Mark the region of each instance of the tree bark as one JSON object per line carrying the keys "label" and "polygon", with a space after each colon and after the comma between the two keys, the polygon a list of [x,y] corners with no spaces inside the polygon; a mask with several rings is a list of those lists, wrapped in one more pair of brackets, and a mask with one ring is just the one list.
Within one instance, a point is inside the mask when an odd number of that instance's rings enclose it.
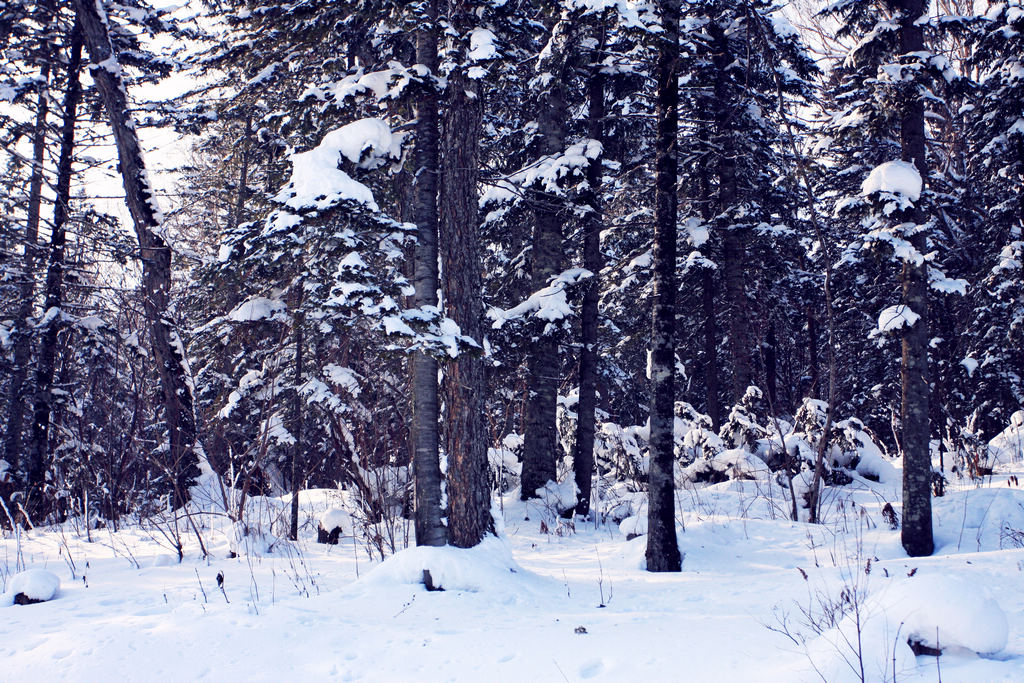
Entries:
{"label": "tree bark", "polygon": [[[555,480],[558,445],[556,419],[559,362],[557,340],[554,332],[541,322],[533,321],[541,328],[528,340],[527,361],[528,369],[524,443],[521,482],[521,500],[536,498],[538,489]],[[552,77],[538,98],[539,130],[541,137],[540,154],[544,156],[561,154],[564,150],[566,111],[565,83],[567,78],[568,52],[571,45],[573,20],[567,11],[554,26],[548,47],[537,66],[538,73],[549,73]],[[567,217],[565,197],[538,187],[529,190],[529,199],[534,208],[534,224],[531,265],[531,290],[536,292],[545,287],[561,270],[563,249],[561,228]]]}
{"label": "tree bark", "polygon": [[707,414],[711,420],[713,430],[717,432],[721,422],[721,413],[719,399],[719,380],[718,341],[716,321],[714,270],[710,268],[703,268],[701,277],[702,293],[702,306],[704,341],[704,370]]}
{"label": "tree bark", "polygon": [[[53,224],[51,230],[45,290],[45,310],[60,310],[62,304],[66,226],[69,213],[70,190],[78,106],[81,98],[80,76],[82,51],[82,38],[80,26],[76,22],[71,33],[61,132],[61,140],[56,181]],[[32,491],[41,491],[44,482],[49,445],[49,428],[52,399],[51,390],[54,378],[58,335],[62,325],[58,318],[50,318],[42,329],[35,374],[32,428],[27,454],[26,475]],[[30,495],[30,502],[35,502],[35,497]]]}
{"label": "tree bark", "polygon": [[[582,202],[589,208],[583,220],[583,266],[593,274],[585,289],[581,309],[581,347],[579,365],[579,392],[575,446],[573,456],[574,478],[578,491],[578,500],[574,514],[589,517],[594,469],[594,450],[596,425],[597,388],[600,273],[603,266],[603,258],[600,247],[600,234],[603,224],[601,189],[604,152],[590,162],[587,169],[587,188]],[[588,136],[604,145],[605,81],[601,68],[607,31],[603,18],[597,22],[598,44],[591,57],[591,69],[588,81]]]}
{"label": "tree bark", "polygon": [[[52,50],[49,35],[41,39],[41,61],[37,108],[32,140],[32,167],[29,184],[29,196],[24,241],[23,271],[19,295],[20,301],[13,327],[14,331],[13,360],[9,389],[10,401],[2,458],[10,464],[13,475],[17,476],[19,463],[23,455],[24,421],[29,387],[25,384],[31,359],[32,335],[29,322],[34,309],[38,248],[38,231],[40,223],[45,160],[46,138],[49,110],[49,96]],[[52,9],[44,6],[46,33],[52,24]]]}
{"label": "tree bark", "polygon": [[[481,343],[483,310],[481,248],[479,242],[478,197],[477,184],[482,112],[481,94],[477,82],[468,77],[466,64],[468,33],[475,25],[474,4],[460,0],[448,0],[449,23],[453,31],[455,67],[449,75],[443,121],[442,170],[440,201],[440,235],[443,246],[443,293],[446,313],[459,327],[462,334]],[[466,548],[479,544],[487,534],[493,532],[493,520],[490,513],[490,489],[485,416],[485,369],[481,353],[464,352],[446,367],[444,383],[446,414],[444,438],[448,460],[448,534],[451,545]]]}
{"label": "tree bark", "polygon": [[720,25],[713,21],[708,25],[714,48],[713,60],[716,68],[713,102],[716,140],[718,149],[717,167],[718,185],[718,216],[723,234],[723,278],[728,311],[729,346],[733,366],[732,383],[732,403],[738,403],[752,382],[752,358],[745,284],[746,243],[750,229],[733,225],[733,213],[737,199],[736,154],[733,143],[732,110],[740,104],[734,102],[729,86],[729,65],[735,60],[728,47],[728,39]]}
{"label": "tree bark", "polygon": [[301,277],[296,285],[293,319],[294,369],[295,381],[292,411],[292,425],[291,430],[294,441],[292,452],[290,478],[292,493],[290,512],[290,540],[298,540],[299,497],[303,479],[302,459],[303,455],[303,402],[300,390],[303,382],[304,340],[303,335],[305,320],[305,313],[303,309],[303,282]]}
{"label": "tree bark", "polygon": [[[904,263],[902,270],[902,303],[920,316],[915,324],[904,328],[902,337],[901,390],[901,443],[904,458],[902,543],[909,556],[928,556],[934,551],[931,508],[931,465],[930,448],[928,346],[929,341],[927,264]],[[918,94],[906,100],[902,113],[900,138],[903,160],[915,164],[922,178],[927,179],[928,173],[923,100]],[[915,22],[926,12],[923,0],[896,0],[894,8],[900,11],[899,32],[899,48],[902,55],[924,51],[923,28]],[[927,254],[927,240],[923,231],[919,231],[909,239],[919,254]],[[925,221],[920,206],[915,206],[906,219],[919,225]]]}
{"label": "tree bark", "polygon": [[120,66],[112,47],[105,8],[101,0],[73,0],[93,66],[91,72],[99,90],[115,140],[128,208],[134,224],[143,266],[142,286],[145,314],[150,327],[151,345],[162,388],[165,424],[168,432],[170,458],[167,469],[172,479],[174,502],[179,506],[187,502],[190,488],[199,472],[195,449],[196,431],[192,390],[188,377],[183,343],[176,331],[168,311],[171,283],[171,249],[159,231],[161,220],[153,190],[149,182],[134,121],[129,110]]}
{"label": "tree bark", "polygon": [[681,559],[676,537],[674,487],[674,461],[675,297],[676,281],[675,274],[677,219],[677,165],[679,34],[680,5],[678,0],[662,0],[660,4],[663,33],[658,34],[656,174],[656,205],[653,268],[653,315],[651,349],[650,467],[648,480],[649,502],[648,511],[647,570],[654,572],[681,571]]}
{"label": "tree bark", "polygon": [[[417,545],[441,546],[446,543],[446,530],[442,521],[441,490],[442,475],[440,465],[439,440],[438,361],[428,353],[416,352],[412,359],[413,391],[413,410],[411,434],[413,445],[413,465],[415,480],[415,532]],[[438,303],[438,144],[439,130],[438,95],[435,82],[431,81],[420,95],[417,104],[416,144],[415,153],[414,220],[417,226],[417,243],[415,248],[413,283],[414,287],[413,306],[418,309],[437,307]],[[416,60],[429,71],[428,79],[435,78],[438,66],[437,0],[425,0],[416,37]]]}

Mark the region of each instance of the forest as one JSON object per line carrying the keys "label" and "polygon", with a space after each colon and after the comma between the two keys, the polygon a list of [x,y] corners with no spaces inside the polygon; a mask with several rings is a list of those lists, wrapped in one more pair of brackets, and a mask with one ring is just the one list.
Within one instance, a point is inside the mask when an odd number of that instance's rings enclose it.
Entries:
{"label": "forest", "polygon": [[[453,680],[685,679],[670,648],[647,663],[608,653],[662,642],[645,625],[616,637],[625,613],[666,619],[686,633],[693,615],[723,610],[709,633],[728,638],[730,620],[745,612],[751,653],[710,658],[691,680],[933,680],[1011,680],[1024,674],[1024,599],[1006,596],[1024,566],[1024,182],[1024,8],[1020,1],[960,0],[412,0],[0,0],[0,593],[0,606],[66,598],[69,622],[55,629],[24,608],[11,623],[74,641],[69,659],[50,653],[53,678],[134,677],[131,658],[84,665],[98,605],[149,603],[148,572],[160,571],[169,622],[191,634],[194,605],[221,626],[283,606],[314,599],[321,622],[346,609],[352,639],[369,623],[392,639],[366,636],[377,661],[306,670],[309,679]],[[439,619],[468,614],[462,643],[495,605],[510,604],[508,647],[552,653],[524,662],[483,645],[475,658],[380,664]],[[282,668],[261,653],[282,646],[271,637],[230,654],[210,645],[213,674],[187,668],[170,649],[151,675],[248,681]],[[527,624],[546,609],[584,624],[555,637]],[[579,593],[594,584],[606,613],[579,615]],[[574,652],[596,618],[607,629],[594,652]],[[0,658],[29,665],[17,643],[5,643]],[[784,650],[789,656],[760,673],[757,662]],[[334,646],[310,633],[312,657]],[[707,605],[686,604],[693,590],[708,591]],[[280,617],[280,634],[310,626]],[[720,581],[698,588],[699,573]]]}

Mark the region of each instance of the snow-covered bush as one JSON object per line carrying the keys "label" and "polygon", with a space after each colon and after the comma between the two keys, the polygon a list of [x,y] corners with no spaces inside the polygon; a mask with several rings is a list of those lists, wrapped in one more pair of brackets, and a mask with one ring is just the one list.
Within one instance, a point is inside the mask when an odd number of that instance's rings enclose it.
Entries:
{"label": "snow-covered bush", "polygon": [[764,414],[763,395],[760,389],[755,386],[749,386],[740,402],[732,407],[726,420],[719,431],[719,437],[731,448],[742,448],[752,452],[756,450],[758,442],[767,436],[768,431],[762,424],[762,418]]}

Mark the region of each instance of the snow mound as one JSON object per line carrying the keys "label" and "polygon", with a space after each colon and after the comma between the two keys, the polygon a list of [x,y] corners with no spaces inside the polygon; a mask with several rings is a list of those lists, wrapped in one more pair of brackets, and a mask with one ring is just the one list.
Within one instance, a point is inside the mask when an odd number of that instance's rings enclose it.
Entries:
{"label": "snow mound", "polygon": [[976,585],[957,577],[945,575],[919,575],[891,583],[875,595],[862,599],[858,617],[854,611],[844,617],[838,625],[808,644],[808,654],[819,675],[831,683],[862,680],[855,670],[862,659],[866,680],[890,680],[904,678],[914,670],[917,664],[910,641],[936,649],[959,648],[985,655],[997,653],[1007,646],[1009,630],[1006,615],[996,602]]}
{"label": "snow mound", "polygon": [[488,536],[474,548],[464,549],[449,546],[441,547],[420,546],[402,551],[388,558],[358,582],[363,585],[410,584],[423,584],[425,570],[429,569],[434,587],[448,591],[483,592],[506,589],[518,590],[518,586],[510,585],[517,582],[517,577],[529,575],[515,561],[506,542],[494,536]]}
{"label": "snow mound", "polygon": [[859,451],[860,459],[855,470],[858,474],[867,479],[874,480],[884,484],[897,483],[901,481],[902,474],[875,446],[875,450],[863,449]]}
{"label": "snow mound", "polygon": [[276,545],[280,543],[281,539],[243,522],[236,522],[232,526],[228,534],[229,549],[234,556],[262,557],[272,554]]}
{"label": "snow mound", "polygon": [[343,509],[337,508],[329,508],[319,517],[319,524],[322,529],[329,532],[336,528],[352,528],[351,518],[348,512]]}
{"label": "snow mound", "polygon": [[972,490],[948,492],[944,497],[933,499],[933,525],[937,554],[949,554],[959,552],[979,552],[1017,548],[1024,542],[1024,490],[1009,488],[982,488]]}
{"label": "snow mound", "polygon": [[914,203],[919,200],[923,187],[923,181],[916,167],[911,163],[899,160],[884,163],[873,169],[862,184],[862,195],[868,195],[875,193],[887,193],[895,195],[902,195]]}
{"label": "snow mound", "polygon": [[1006,615],[995,600],[984,593],[984,589],[959,577],[948,575],[924,575],[910,578],[893,585],[878,598],[889,619],[898,619],[907,638],[932,648],[960,647],[981,654],[994,654],[1006,647],[1008,640],[1008,624]]}
{"label": "snow mound", "polygon": [[50,571],[36,568],[23,571],[13,576],[10,581],[4,603],[11,604],[18,595],[22,594],[30,600],[39,602],[53,599],[60,587],[60,579]]}
{"label": "snow mound", "polygon": [[628,517],[619,524],[620,531],[628,540],[648,533],[648,514],[641,514]]}
{"label": "snow mound", "polygon": [[544,505],[560,514],[574,508],[578,501],[578,489],[573,479],[567,479],[559,484],[551,480],[543,487],[536,489],[536,493]]}
{"label": "snow mound", "polygon": [[683,482],[694,482],[730,479],[757,479],[770,476],[770,470],[762,459],[741,448],[735,448],[723,451],[707,459],[699,459],[680,472],[680,477]]}
{"label": "snow mound", "polygon": [[991,440],[988,445],[989,457],[996,463],[1001,464],[1024,461],[1024,410],[1014,412],[1010,419],[1010,425],[1003,431]]}

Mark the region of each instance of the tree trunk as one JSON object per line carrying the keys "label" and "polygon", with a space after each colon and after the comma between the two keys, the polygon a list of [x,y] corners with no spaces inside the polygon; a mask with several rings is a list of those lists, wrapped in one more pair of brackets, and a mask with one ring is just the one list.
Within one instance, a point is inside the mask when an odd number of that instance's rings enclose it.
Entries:
{"label": "tree trunk", "polygon": [[[533,321],[539,328],[528,342],[527,357],[528,370],[521,495],[522,500],[538,497],[536,491],[555,479],[558,445],[556,421],[559,357],[556,333],[541,321]],[[573,21],[566,11],[553,28],[549,45],[537,66],[538,73],[550,73],[551,79],[538,98],[539,130],[541,137],[540,154],[544,156],[561,154],[564,150],[566,111],[565,85],[567,78],[568,52],[571,47]],[[564,197],[538,187],[530,190],[528,195],[534,209],[534,226],[531,265],[531,290],[536,292],[545,287],[561,270],[563,249],[561,228],[566,219],[566,202]]]}
{"label": "tree trunk", "polygon": [[238,185],[235,204],[229,220],[229,227],[228,232],[233,232],[243,222],[243,213],[248,193],[248,174],[252,130],[251,125],[252,114],[247,112],[242,144]]}
{"label": "tree trunk", "polygon": [[[456,0],[448,0],[449,23],[454,31],[456,68],[449,74],[443,125],[441,194],[440,199],[440,235],[443,246],[443,293],[446,313],[459,327],[462,334],[481,343],[483,310],[481,248],[479,242],[478,198],[477,187],[482,111],[481,95],[477,82],[469,78],[466,71],[468,32],[476,26],[472,3]],[[463,353],[446,367],[444,384],[446,411],[445,445],[448,458],[448,508],[449,540],[452,545],[465,548],[477,545],[494,529],[490,511],[490,489],[485,416],[485,369],[480,351]]]}
{"label": "tree trunk", "polygon": [[[601,199],[601,181],[603,173],[603,154],[590,161],[587,171],[587,188],[583,201],[589,209],[583,220],[583,266],[593,274],[585,289],[581,309],[581,346],[579,366],[579,396],[577,408],[577,425],[573,462],[575,483],[578,489],[578,500],[574,514],[589,517],[594,469],[594,449],[596,425],[600,274],[603,265],[603,258],[600,247],[600,234],[603,223]],[[607,31],[603,18],[597,22],[598,44],[591,57],[591,69],[588,82],[588,136],[604,145],[605,81],[601,68]]]}
{"label": "tree trunk", "polygon": [[148,178],[134,121],[130,113],[120,67],[109,36],[106,12],[102,1],[73,0],[93,66],[91,72],[100,92],[115,139],[128,208],[133,220],[143,265],[142,285],[145,315],[150,326],[151,346],[161,382],[165,422],[168,434],[170,459],[166,467],[173,483],[175,504],[179,506],[187,502],[190,488],[199,472],[195,447],[196,431],[192,390],[189,380],[183,343],[176,331],[168,311],[171,282],[171,249],[159,231],[161,220],[154,193]]}
{"label": "tree trunk", "polygon": [[[77,111],[81,96],[80,76],[82,51],[82,36],[80,27],[76,21],[71,33],[57,175],[53,223],[51,231],[45,290],[45,310],[60,310],[62,303],[66,225],[68,219]],[[52,398],[51,393],[55,370],[58,334],[62,326],[60,318],[52,317],[42,329],[35,374],[32,428],[27,457],[26,475],[32,490],[41,490],[44,483],[49,444],[49,428]]]}
{"label": "tree trunk", "polygon": [[735,205],[737,200],[736,155],[733,143],[732,110],[736,106],[729,88],[728,66],[735,60],[729,51],[727,38],[719,25],[713,21],[709,25],[715,51],[713,58],[716,69],[713,102],[716,140],[718,151],[717,165],[718,187],[718,214],[723,234],[723,278],[728,311],[729,346],[733,366],[732,385],[732,403],[738,403],[752,382],[752,358],[745,284],[745,246],[750,229],[733,225]]}
{"label": "tree trunk", "polygon": [[[904,459],[902,544],[910,556],[928,556],[934,551],[931,508],[931,464],[930,449],[928,346],[929,341],[927,265],[904,263],[902,271],[902,303],[920,316],[915,324],[904,328],[902,338],[901,396],[902,446]],[[913,96],[903,106],[900,135],[903,160],[914,163],[923,179],[927,179],[927,165],[925,141],[924,103],[921,96]],[[925,12],[924,0],[896,0],[895,7],[901,12],[899,27],[899,48],[901,54],[916,53],[924,50],[923,28],[916,22]],[[910,240],[919,254],[927,254],[927,240],[923,231],[918,231]],[[923,212],[915,205],[907,219],[921,225],[924,221]]]}
{"label": "tree trunk", "polygon": [[[13,327],[14,333],[13,361],[9,389],[10,398],[6,434],[3,446],[2,459],[9,463],[12,473],[17,477],[18,466],[23,454],[24,421],[28,389],[25,383],[31,358],[32,334],[29,321],[34,311],[36,277],[36,264],[38,253],[38,231],[40,222],[44,173],[47,125],[49,111],[50,63],[52,58],[51,39],[47,36],[42,39],[40,77],[38,85],[38,102],[32,140],[32,167],[29,185],[29,196],[24,241],[23,270],[20,289],[20,301]],[[52,15],[47,8],[43,8],[48,15],[45,26],[53,26]]]}
{"label": "tree trunk", "polygon": [[704,369],[707,415],[711,418],[712,428],[716,433],[721,423],[721,414],[719,400],[719,382],[718,341],[716,325],[716,313],[714,289],[714,270],[706,267],[702,269],[701,281],[702,287],[702,306],[704,341]]}
{"label": "tree trunk", "polygon": [[[431,354],[417,352],[412,357],[413,391],[413,410],[411,434],[413,445],[413,466],[415,478],[415,532],[417,545],[440,546],[446,544],[446,530],[442,522],[441,493],[442,474],[440,469],[439,442],[438,361]],[[436,308],[438,304],[438,146],[439,128],[437,83],[431,82],[419,96],[416,112],[417,116],[415,156],[414,219],[417,226],[417,241],[414,258],[414,309]],[[428,78],[434,78],[438,67],[437,44],[437,0],[427,0],[424,4],[424,16],[420,16],[416,39],[416,60],[430,71]]]}
{"label": "tree trunk", "polygon": [[651,351],[650,467],[648,480],[649,500],[648,512],[647,569],[653,572],[681,571],[681,559],[676,538],[674,488],[674,462],[675,296],[676,282],[675,273],[677,218],[677,171],[679,33],[680,5],[678,0],[663,0],[660,4],[663,33],[655,35],[658,42],[657,84],[656,205],[653,269],[653,315]]}
{"label": "tree trunk", "polygon": [[765,378],[766,390],[769,404],[774,415],[779,413],[777,390],[777,341],[774,328],[774,323],[769,323],[768,337],[764,346]]}
{"label": "tree trunk", "polygon": [[294,372],[295,392],[293,398],[291,431],[294,441],[292,452],[290,478],[292,493],[290,512],[290,540],[297,540],[299,513],[299,495],[302,487],[303,475],[302,459],[303,455],[303,414],[302,397],[300,391],[302,385],[304,353],[303,329],[305,321],[305,313],[302,308],[303,302],[303,283],[301,277],[296,285],[295,300],[295,308],[293,314]]}

